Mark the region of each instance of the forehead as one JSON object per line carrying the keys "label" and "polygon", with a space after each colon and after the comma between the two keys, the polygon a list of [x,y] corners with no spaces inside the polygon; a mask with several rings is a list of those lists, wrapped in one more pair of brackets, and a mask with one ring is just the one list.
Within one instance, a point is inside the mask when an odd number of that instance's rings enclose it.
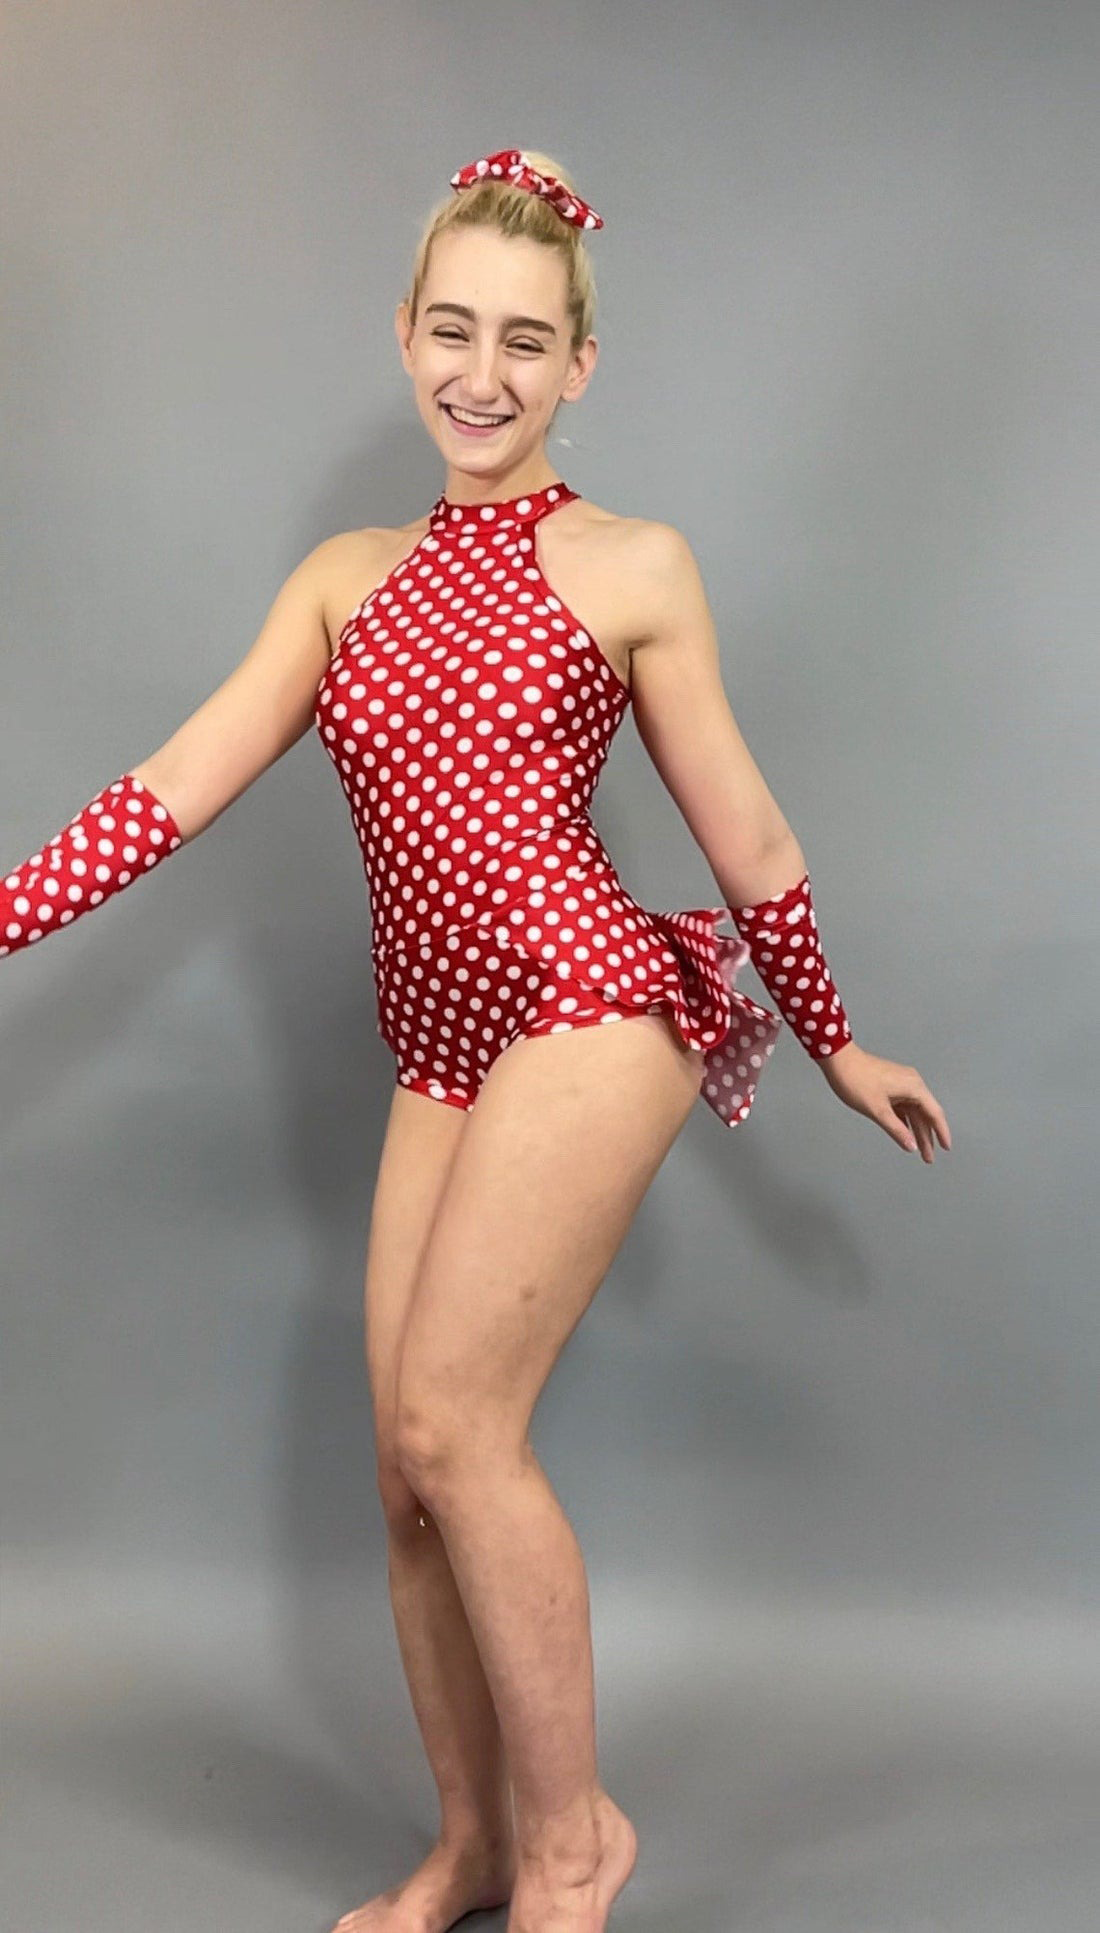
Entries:
{"label": "forehead", "polygon": [[567,280],[564,260],[557,250],[526,237],[508,237],[491,228],[446,229],[433,244],[423,289],[424,301],[445,300],[465,304],[489,321],[522,309],[556,320],[564,313]]}

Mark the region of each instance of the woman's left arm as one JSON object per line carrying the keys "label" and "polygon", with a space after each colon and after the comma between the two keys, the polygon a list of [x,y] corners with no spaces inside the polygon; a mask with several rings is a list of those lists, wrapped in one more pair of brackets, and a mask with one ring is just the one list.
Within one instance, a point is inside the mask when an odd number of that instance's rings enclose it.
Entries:
{"label": "woman's left arm", "polygon": [[715,628],[695,557],[684,535],[667,523],[639,523],[630,570],[645,625],[631,652],[631,699],[638,735],[704,854],[759,974],[783,1016],[841,1101],[879,1124],[901,1146],[933,1162],[935,1135],[947,1150],[952,1145],[945,1115],[916,1069],[873,1055],[856,1044],[824,955],[803,851],[741,734],[724,689]]}

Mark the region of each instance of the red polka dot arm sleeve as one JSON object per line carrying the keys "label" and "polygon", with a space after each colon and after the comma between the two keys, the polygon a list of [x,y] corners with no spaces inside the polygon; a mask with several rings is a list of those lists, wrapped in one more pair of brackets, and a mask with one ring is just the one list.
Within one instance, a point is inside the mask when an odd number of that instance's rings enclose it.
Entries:
{"label": "red polka dot arm sleeve", "polygon": [[808,873],[796,884],[755,905],[728,908],[734,922],[749,948],[753,964],[785,1019],[811,1057],[820,1059],[836,1052],[854,1037],[822,952]]}
{"label": "red polka dot arm sleeve", "polygon": [[127,772],[103,788],[58,834],[0,881],[0,958],[19,951],[95,908],[144,875],[183,843],[181,831],[169,810],[142,781]]}

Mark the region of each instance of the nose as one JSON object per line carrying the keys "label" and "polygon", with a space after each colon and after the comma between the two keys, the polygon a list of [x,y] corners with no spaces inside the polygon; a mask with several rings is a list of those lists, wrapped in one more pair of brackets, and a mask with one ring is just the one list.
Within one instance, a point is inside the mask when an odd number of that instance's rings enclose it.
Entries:
{"label": "nose", "polygon": [[491,410],[498,404],[503,408],[506,402],[497,364],[497,351],[489,341],[481,347],[474,343],[469,349],[464,377],[464,391],[471,405]]}

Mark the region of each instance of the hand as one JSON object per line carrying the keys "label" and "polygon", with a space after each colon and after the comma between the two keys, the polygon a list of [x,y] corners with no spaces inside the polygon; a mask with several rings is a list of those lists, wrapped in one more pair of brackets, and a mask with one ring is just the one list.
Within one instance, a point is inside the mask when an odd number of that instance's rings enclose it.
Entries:
{"label": "hand", "polygon": [[934,1130],[944,1148],[951,1150],[950,1132],[943,1111],[915,1068],[883,1059],[865,1051],[850,1040],[836,1054],[823,1057],[817,1061],[830,1087],[846,1105],[878,1122],[902,1148],[912,1151],[919,1145],[922,1159],[930,1166],[934,1158]]}

